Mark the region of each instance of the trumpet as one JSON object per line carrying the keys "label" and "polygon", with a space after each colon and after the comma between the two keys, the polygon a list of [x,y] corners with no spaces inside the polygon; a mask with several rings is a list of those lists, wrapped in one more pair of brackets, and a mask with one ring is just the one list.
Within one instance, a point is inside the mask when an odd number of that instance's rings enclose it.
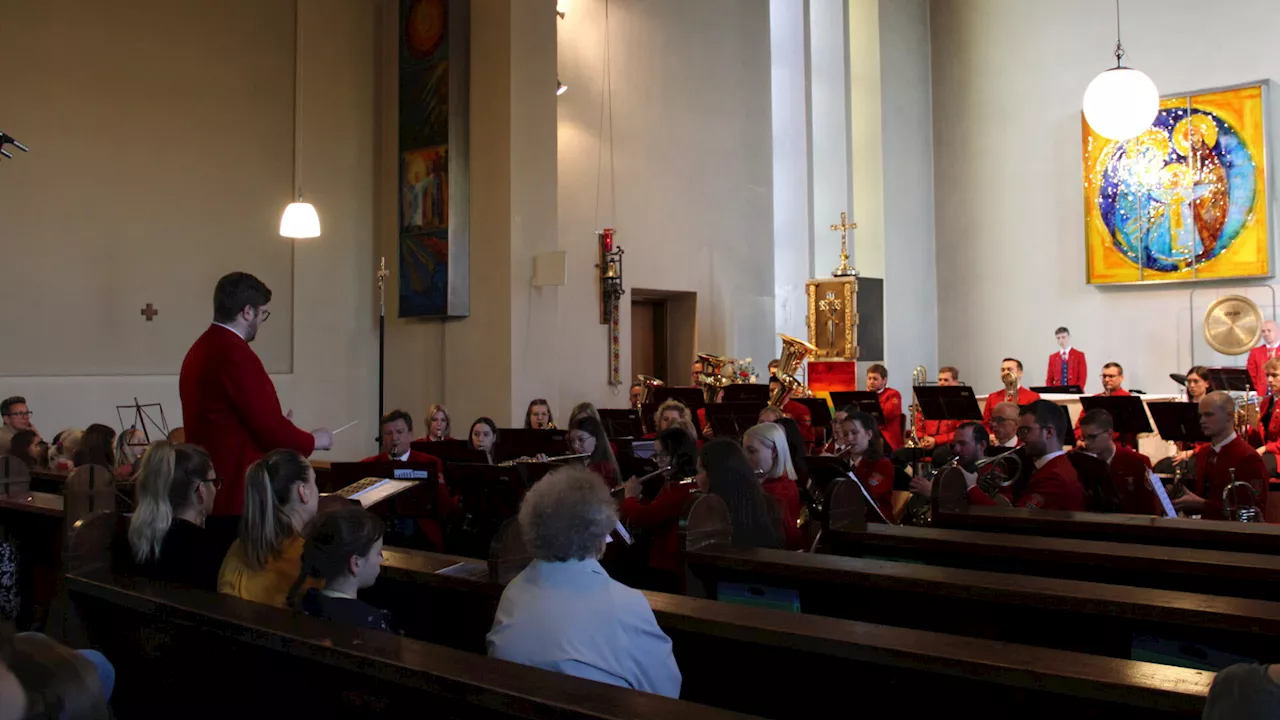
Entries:
{"label": "trumpet", "polygon": [[1020,448],[1013,448],[998,455],[980,460],[973,466],[975,472],[989,465],[996,465],[986,475],[979,473],[978,485],[988,496],[993,497],[1002,489],[1007,487],[1015,481],[1021,473],[1022,467],[1022,459],[1016,454]]}
{"label": "trumpet", "polygon": [[591,454],[585,453],[579,454],[569,454],[560,456],[550,457],[540,460],[536,458],[528,457],[523,457],[502,462],[497,465],[501,466],[513,466],[522,463],[528,463],[539,462],[548,463],[565,462],[589,458]]}

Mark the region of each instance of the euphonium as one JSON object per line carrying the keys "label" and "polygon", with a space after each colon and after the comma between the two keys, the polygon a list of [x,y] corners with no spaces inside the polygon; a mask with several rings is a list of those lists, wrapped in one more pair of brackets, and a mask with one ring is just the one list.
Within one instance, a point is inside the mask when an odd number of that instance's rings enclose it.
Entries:
{"label": "euphonium", "polygon": [[[1248,482],[1235,480],[1235,468],[1230,468],[1230,474],[1231,480],[1224,489],[1222,497],[1223,514],[1227,520],[1239,522],[1256,523],[1264,523],[1263,510],[1257,505],[1258,497],[1258,491]],[[1237,505],[1234,491],[1238,487],[1244,487],[1250,491],[1249,505]]]}
{"label": "euphonium", "polygon": [[658,378],[642,374],[638,374],[636,378],[639,383],[641,383],[642,389],[639,405],[636,409],[640,410],[644,404],[650,402],[654,388],[665,386],[665,382]]}
{"label": "euphonium", "polygon": [[916,433],[917,421],[921,411],[914,387],[926,385],[927,381],[927,369],[924,365],[915,367],[912,377],[912,400],[909,411],[908,428],[908,436],[904,445],[909,448],[916,448],[920,446],[920,439]]}
{"label": "euphonium", "polygon": [[806,358],[817,351],[816,347],[805,341],[783,334],[778,334],[782,342],[782,351],[776,371],[776,376],[779,382],[779,388],[770,394],[769,406],[781,408],[793,395],[803,396],[806,387],[796,376]]}
{"label": "euphonium", "polygon": [[709,404],[715,402],[724,387],[733,382],[723,375],[723,368],[732,361],[722,356],[700,353],[697,356],[703,365],[703,370],[697,381],[702,386],[704,394],[704,401]]}
{"label": "euphonium", "polygon": [[978,473],[977,485],[990,497],[994,497],[1000,490],[1012,484],[1020,475],[1022,467],[1022,462],[1018,452],[1019,448],[1013,448],[998,455],[981,459],[974,466],[974,471],[979,471],[988,465],[994,465],[991,470],[986,473]]}

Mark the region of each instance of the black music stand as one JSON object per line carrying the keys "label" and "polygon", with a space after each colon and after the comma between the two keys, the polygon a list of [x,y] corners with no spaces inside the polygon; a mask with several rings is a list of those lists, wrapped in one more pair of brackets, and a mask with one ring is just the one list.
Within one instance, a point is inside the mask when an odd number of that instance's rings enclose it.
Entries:
{"label": "black music stand", "polygon": [[720,400],[725,403],[740,402],[762,403],[767,404],[770,398],[770,386],[766,384],[742,384],[730,384],[723,389]]}
{"label": "black music stand", "polygon": [[447,464],[460,462],[486,464],[488,459],[486,454],[482,451],[473,449],[469,440],[442,440],[438,441],[416,440],[410,443],[411,450],[430,455]]}
{"label": "black music stand", "polygon": [[446,479],[453,493],[459,497],[460,505],[467,518],[466,522],[471,532],[479,535],[477,546],[487,547],[488,540],[503,521],[517,514],[520,503],[527,489],[524,472],[517,465],[507,466],[462,463],[450,466],[450,471]]}
{"label": "black music stand", "polygon": [[837,408],[847,405],[854,406],[858,411],[870,414],[875,417],[878,426],[884,426],[885,418],[878,397],[878,393],[867,391],[837,391],[829,393],[833,403]]}
{"label": "black music stand", "polygon": [[366,478],[396,479],[418,481],[415,485],[406,488],[380,501],[368,509],[382,516],[390,516],[420,518],[435,518],[438,514],[436,487],[440,481],[438,466],[432,463],[392,462],[336,462],[331,464],[330,478],[335,492]]}
{"label": "black music stand", "polygon": [[1151,433],[1153,429],[1149,421],[1143,400],[1139,397],[1132,395],[1128,396],[1088,396],[1080,398],[1084,414],[1097,409],[1105,410],[1111,415],[1114,425],[1114,431],[1126,435],[1144,433]]}
{"label": "black music stand", "polygon": [[923,417],[931,421],[954,420],[963,421],[981,421],[983,417],[973,388],[965,386],[942,386],[930,385],[913,387]]}
{"label": "black music stand", "polygon": [[541,453],[550,457],[568,454],[567,431],[560,429],[551,430],[541,429],[504,428],[498,430],[497,454],[501,460],[517,459],[523,457],[533,457]]}
{"label": "black music stand", "polygon": [[1147,405],[1162,440],[1174,442],[1203,443],[1210,442],[1210,438],[1200,428],[1198,403],[1190,402],[1158,402]]}
{"label": "black music stand", "polygon": [[662,386],[654,388],[651,392],[651,400],[653,404],[660,405],[668,399],[675,399],[692,410],[703,407],[706,403],[704,394],[701,388],[693,387],[683,387]]}
{"label": "black music stand", "polygon": [[1032,392],[1039,394],[1069,394],[1082,395],[1086,392],[1080,385],[1067,385],[1065,386],[1037,386],[1029,388]]}
{"label": "black music stand", "polygon": [[707,421],[716,437],[740,438],[747,429],[759,423],[759,412],[764,409],[765,404],[740,402],[738,403],[718,403],[706,406]]}
{"label": "black music stand", "polygon": [[1247,369],[1235,367],[1220,367],[1218,368],[1210,368],[1208,372],[1210,385],[1213,389],[1234,392],[1242,392],[1257,391],[1252,382]]}
{"label": "black music stand", "polygon": [[821,436],[824,440],[833,437],[831,427],[833,418],[830,406],[825,398],[793,398],[790,402],[796,402],[802,405],[810,412],[811,420],[811,426],[815,431],[815,437],[819,437],[816,432],[819,429],[823,430]]}
{"label": "black music stand", "polygon": [[[133,405],[115,406],[122,433],[132,428],[141,429],[144,433],[145,440],[148,445],[154,441],[166,439],[169,433],[169,429],[162,404],[158,403],[141,404],[135,396]],[[124,413],[127,409],[133,420],[129,426],[125,426]],[[160,418],[158,423],[148,410],[153,408],[157,410]],[[148,422],[158,433],[159,437],[153,438],[147,426]]]}
{"label": "black music stand", "polygon": [[607,437],[611,439],[620,438],[641,438],[644,434],[640,412],[634,409],[600,409],[598,411]]}

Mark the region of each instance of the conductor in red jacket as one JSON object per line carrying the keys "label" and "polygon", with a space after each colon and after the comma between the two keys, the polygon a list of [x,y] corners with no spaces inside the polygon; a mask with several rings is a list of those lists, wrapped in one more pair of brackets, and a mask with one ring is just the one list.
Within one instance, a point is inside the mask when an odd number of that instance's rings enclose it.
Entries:
{"label": "conductor in red jacket", "polygon": [[1056,339],[1060,350],[1049,357],[1045,385],[1054,387],[1072,385],[1078,385],[1083,391],[1087,378],[1087,365],[1084,353],[1072,347],[1069,330],[1065,327],[1059,327],[1055,332]]}
{"label": "conductor in red jacket", "polygon": [[180,373],[179,388],[187,442],[203,447],[209,453],[222,486],[216,497],[212,514],[216,517],[234,518],[242,514],[246,469],[270,450],[288,448],[309,456],[314,450],[331,448],[332,434],[324,428],[308,433],[297,428],[283,412],[273,384],[258,356],[249,346],[270,315],[271,290],[255,276],[237,271],[220,278],[214,291],[214,323],[196,340],[184,359]]}

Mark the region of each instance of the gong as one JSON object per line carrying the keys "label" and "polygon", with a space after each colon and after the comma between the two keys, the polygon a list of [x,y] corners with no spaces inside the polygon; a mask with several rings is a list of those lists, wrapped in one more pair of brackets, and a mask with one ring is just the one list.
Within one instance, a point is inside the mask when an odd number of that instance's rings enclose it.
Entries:
{"label": "gong", "polygon": [[1228,355],[1239,355],[1249,352],[1259,342],[1263,320],[1262,312],[1256,303],[1246,297],[1238,295],[1228,295],[1216,299],[1205,311],[1203,322],[1203,331],[1206,342],[1217,352]]}

